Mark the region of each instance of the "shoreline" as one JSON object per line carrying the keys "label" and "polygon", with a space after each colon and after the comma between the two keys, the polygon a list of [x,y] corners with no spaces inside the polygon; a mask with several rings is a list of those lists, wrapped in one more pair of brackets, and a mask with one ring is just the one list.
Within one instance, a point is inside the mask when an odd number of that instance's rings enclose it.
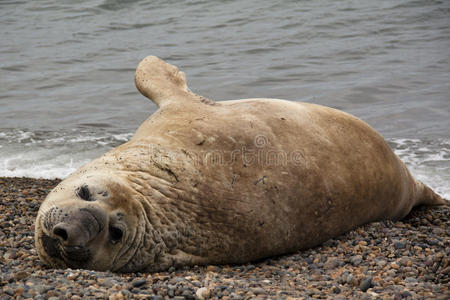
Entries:
{"label": "shoreline", "polygon": [[150,274],[135,273],[131,274],[65,269],[49,269],[40,262],[34,247],[34,220],[40,205],[47,194],[60,180],[7,177],[0,177],[0,295],[0,299],[78,299],[86,298],[103,299],[195,299],[201,297],[216,299],[286,299],[293,298],[346,299],[350,298],[367,299],[414,299],[418,298],[433,299],[446,299],[449,294],[450,258],[450,223],[448,206],[415,208],[404,220],[376,222],[359,227],[318,247],[291,254],[242,265],[220,266],[198,266]]}

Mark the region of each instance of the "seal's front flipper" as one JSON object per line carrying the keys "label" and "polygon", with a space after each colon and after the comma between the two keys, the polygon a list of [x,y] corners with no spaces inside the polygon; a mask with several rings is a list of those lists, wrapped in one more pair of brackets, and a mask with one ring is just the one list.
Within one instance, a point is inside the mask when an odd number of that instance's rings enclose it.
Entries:
{"label": "seal's front flipper", "polygon": [[149,56],[140,62],[136,70],[135,77],[135,83],[138,90],[145,96],[153,101],[160,107],[179,102],[180,103],[186,104],[190,102],[195,103],[203,102],[204,103],[210,103],[212,100],[205,100],[206,98],[197,95],[191,92],[187,86],[186,79],[184,72],[179,71],[177,67],[173,66],[154,56]]}

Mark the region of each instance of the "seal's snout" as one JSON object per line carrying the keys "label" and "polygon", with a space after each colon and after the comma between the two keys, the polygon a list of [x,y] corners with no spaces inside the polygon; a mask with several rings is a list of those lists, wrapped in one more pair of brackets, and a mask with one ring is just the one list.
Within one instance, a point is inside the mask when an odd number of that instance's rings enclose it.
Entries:
{"label": "seal's snout", "polygon": [[104,228],[108,228],[108,216],[105,210],[99,206],[91,204],[77,209],[73,209],[65,207],[54,207],[47,212],[44,217],[44,225],[45,231],[38,235],[41,242],[42,250],[45,250],[40,255],[45,253],[44,257],[47,256],[49,262],[55,262],[61,265],[76,268],[82,267],[92,262],[94,250],[104,240],[107,235]]}
{"label": "seal's snout", "polygon": [[64,245],[79,246],[84,246],[90,241],[89,229],[84,227],[79,224],[58,223],[53,229],[53,233],[56,238],[59,239],[60,243]]}
{"label": "seal's snout", "polygon": [[99,209],[82,208],[70,213],[70,219],[64,220],[54,225],[52,232],[55,238],[57,238],[62,245],[67,246],[86,246],[89,242],[97,237],[102,231],[106,222],[106,217],[103,212]]}

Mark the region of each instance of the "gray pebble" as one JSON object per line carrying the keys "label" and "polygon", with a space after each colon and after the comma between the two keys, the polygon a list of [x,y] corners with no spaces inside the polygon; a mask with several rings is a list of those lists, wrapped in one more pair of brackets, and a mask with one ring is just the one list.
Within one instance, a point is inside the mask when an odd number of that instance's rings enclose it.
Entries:
{"label": "gray pebble", "polygon": [[43,294],[47,292],[49,290],[54,289],[54,287],[46,285],[38,285],[35,289],[39,294]]}
{"label": "gray pebble", "polygon": [[377,266],[382,267],[383,267],[387,264],[386,260],[379,260],[376,262]]}
{"label": "gray pebble", "polygon": [[147,282],[147,280],[145,279],[139,279],[137,280],[132,283],[133,287],[140,287],[146,284]]}
{"label": "gray pebble", "polygon": [[395,241],[394,244],[395,249],[399,250],[400,249],[405,249],[406,247],[406,242],[399,241]]}
{"label": "gray pebble", "polygon": [[353,266],[358,266],[362,261],[362,256],[360,255],[357,255],[350,257],[350,261]]}
{"label": "gray pebble", "polygon": [[263,288],[257,287],[258,288],[254,288],[250,290],[256,295],[263,295],[267,294],[265,290]]}
{"label": "gray pebble", "polygon": [[231,293],[229,297],[231,298],[229,299],[236,300],[240,300],[244,298],[244,297],[241,296],[235,293]]}
{"label": "gray pebble", "polygon": [[360,285],[360,289],[364,292],[366,292],[371,286],[372,288],[372,277],[368,277],[368,278],[363,279]]}

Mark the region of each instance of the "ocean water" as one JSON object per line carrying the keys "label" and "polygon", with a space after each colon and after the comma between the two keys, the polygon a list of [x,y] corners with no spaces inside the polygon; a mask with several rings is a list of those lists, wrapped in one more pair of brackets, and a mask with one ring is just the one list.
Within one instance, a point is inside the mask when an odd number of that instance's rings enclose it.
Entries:
{"label": "ocean water", "polygon": [[23,1],[1,0],[0,8],[0,176],[57,177],[63,178],[85,163],[129,139],[139,124],[156,110],[156,106],[137,92],[132,78],[138,62],[147,55],[156,55],[185,71],[191,90],[215,100],[261,97],[270,97],[317,103],[347,111],[366,121],[383,135],[416,177],[428,184],[446,198],[450,200],[450,1],[379,1],[339,1],[327,0],[305,1],[181,1],[57,0]]}

